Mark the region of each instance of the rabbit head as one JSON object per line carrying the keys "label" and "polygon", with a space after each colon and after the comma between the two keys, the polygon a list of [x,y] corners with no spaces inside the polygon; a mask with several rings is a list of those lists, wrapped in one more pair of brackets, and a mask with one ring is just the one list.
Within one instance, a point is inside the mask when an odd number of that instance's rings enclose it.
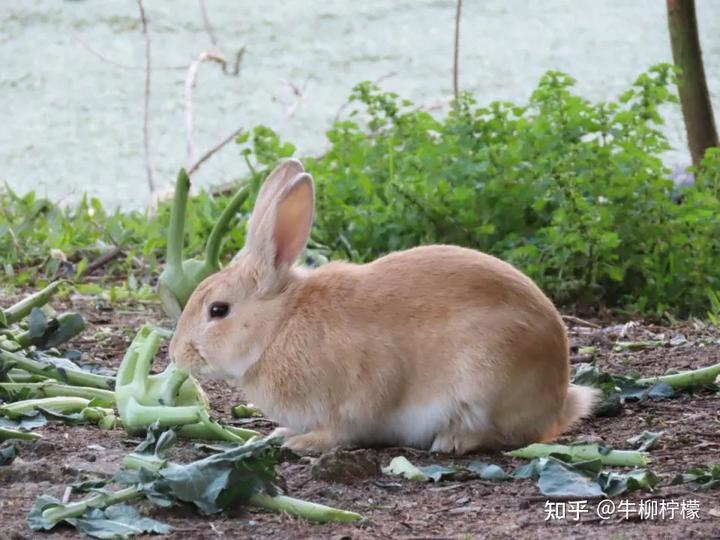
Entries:
{"label": "rabbit head", "polygon": [[274,169],[264,183],[259,193],[248,225],[245,246],[229,266],[201,282],[191,296],[183,311],[170,346],[170,354],[178,366],[202,376],[238,380],[261,357],[278,325],[282,323],[287,301],[282,293],[298,271],[292,267],[306,246],[312,224],[314,207],[314,190],[312,178],[298,160],[287,160]]}

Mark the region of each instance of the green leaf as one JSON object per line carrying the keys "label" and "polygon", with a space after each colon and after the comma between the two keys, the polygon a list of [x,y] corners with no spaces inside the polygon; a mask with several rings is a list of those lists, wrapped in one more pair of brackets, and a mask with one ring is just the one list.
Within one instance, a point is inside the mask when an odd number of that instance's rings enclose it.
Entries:
{"label": "green leaf", "polygon": [[44,312],[40,308],[33,307],[29,317],[29,332],[31,340],[38,339],[44,335],[48,327],[48,322]]}
{"label": "green leaf", "polygon": [[[579,464],[570,464],[551,457],[547,459],[545,466],[540,471],[537,484],[542,494],[551,497],[600,497],[605,495],[601,487],[596,480],[596,474]],[[596,464],[601,465],[600,460],[595,460]]]}
{"label": "green leaf", "polygon": [[108,507],[104,510],[92,509],[79,518],[70,518],[65,520],[76,527],[78,531],[94,538],[105,539],[120,539],[148,533],[167,534],[172,530],[171,526],[154,519],[141,516],[137,510],[131,506],[123,504],[119,504]]}
{"label": "green leaf", "polygon": [[[104,509],[90,508],[81,516],[68,518],[63,520],[78,529],[78,531],[94,538],[106,539],[125,538],[146,533],[153,533],[166,534],[171,530],[170,526],[153,519],[141,516],[137,510],[130,506],[123,504],[117,504]],[[45,495],[37,498],[27,517],[28,526],[33,530],[49,530],[55,527],[58,523],[53,523],[43,516],[43,512],[49,508],[65,506],[58,499]]]}
{"label": "green leaf", "polygon": [[44,333],[40,336],[32,337],[31,343],[41,349],[49,349],[65,343],[82,332],[85,328],[85,323],[83,318],[80,314],[74,313],[67,313],[50,320]]}
{"label": "green leaf", "polygon": [[0,466],[7,466],[11,464],[15,459],[18,456],[19,452],[16,446],[12,444],[8,446],[0,449]]}
{"label": "green leaf", "polygon": [[193,503],[206,513],[215,513],[225,508],[238,504],[246,503],[254,493],[261,491],[273,495],[276,491],[274,485],[276,478],[275,468],[277,444],[269,441],[259,441],[247,444],[183,465],[171,464],[157,473],[158,478],[152,488],[159,492],[170,495],[176,499]]}
{"label": "green leaf", "polygon": [[449,479],[455,475],[458,471],[452,468],[434,464],[427,466],[417,467],[424,475],[435,482],[445,479]]}
{"label": "green leaf", "polygon": [[39,495],[36,499],[27,517],[27,525],[33,530],[51,530],[56,524],[51,522],[42,515],[44,511],[49,508],[63,506],[62,502],[54,497],[46,495]]}
{"label": "green leaf", "polygon": [[511,480],[513,477],[505,472],[500,466],[493,464],[488,464],[478,461],[474,461],[468,466],[468,470],[478,475],[482,480],[499,481]]}
{"label": "green leaf", "polygon": [[720,489],[720,463],[711,468],[705,469],[698,467],[689,469],[687,472],[677,475],[671,482],[672,485],[686,484],[688,488],[693,491],[702,491],[714,489]]}
{"label": "green leaf", "polygon": [[38,427],[41,427],[47,424],[47,420],[39,411],[33,414],[25,415],[18,418],[12,419],[0,415],[0,427],[2,427],[19,430],[29,431]]}

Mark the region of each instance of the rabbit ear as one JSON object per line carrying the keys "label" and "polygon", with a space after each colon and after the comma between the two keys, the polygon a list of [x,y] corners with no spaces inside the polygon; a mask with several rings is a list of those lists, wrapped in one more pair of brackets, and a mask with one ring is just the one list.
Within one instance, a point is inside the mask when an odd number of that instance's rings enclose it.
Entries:
{"label": "rabbit ear", "polygon": [[287,159],[281,163],[272,171],[264,182],[257,196],[254,207],[248,226],[248,236],[251,236],[262,220],[269,207],[283,189],[287,186],[288,182],[304,171],[303,165],[300,161],[293,159]]}
{"label": "rabbit ear", "polygon": [[292,178],[268,205],[263,216],[249,232],[246,243],[248,254],[252,259],[262,288],[270,288],[281,283],[289,268],[298,258],[307,244],[312,225],[314,209],[314,190],[312,177],[307,173],[301,173]]}

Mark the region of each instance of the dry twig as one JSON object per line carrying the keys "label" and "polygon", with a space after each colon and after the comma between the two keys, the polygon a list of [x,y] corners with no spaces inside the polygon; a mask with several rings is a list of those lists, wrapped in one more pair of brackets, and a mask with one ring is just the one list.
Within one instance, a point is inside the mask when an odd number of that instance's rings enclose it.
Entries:
{"label": "dry twig", "polygon": [[185,83],[185,111],[186,133],[187,140],[186,144],[187,152],[188,168],[195,162],[193,114],[193,92],[197,84],[197,79],[199,67],[203,62],[215,62],[223,67],[226,66],[226,60],[221,55],[213,53],[203,52],[189,65]]}
{"label": "dry twig", "polygon": [[144,122],[143,126],[144,144],[145,164],[148,184],[151,194],[155,192],[155,188],[149,149],[149,107],[151,80],[151,58],[150,37],[148,31],[147,20],[142,0],[137,0],[142,22],[142,29],[145,42],[145,78],[144,101]]}
{"label": "dry twig", "polygon": [[584,326],[597,329],[601,328],[601,326],[586,320],[579,318],[575,316],[567,315],[562,315],[563,320],[567,321],[580,326]]}
{"label": "dry twig", "polygon": [[455,25],[454,46],[453,80],[454,96],[457,101],[459,94],[459,37],[461,13],[462,4],[462,0],[457,0],[456,9]]}
{"label": "dry twig", "polygon": [[212,44],[215,48],[219,50],[218,41],[208,17],[205,0],[199,0],[199,3],[205,29],[209,37]]}
{"label": "dry twig", "polygon": [[203,154],[187,171],[188,176],[190,176],[206,161],[214,154],[237,137],[243,131],[242,128],[238,128],[225,138],[216,145]]}

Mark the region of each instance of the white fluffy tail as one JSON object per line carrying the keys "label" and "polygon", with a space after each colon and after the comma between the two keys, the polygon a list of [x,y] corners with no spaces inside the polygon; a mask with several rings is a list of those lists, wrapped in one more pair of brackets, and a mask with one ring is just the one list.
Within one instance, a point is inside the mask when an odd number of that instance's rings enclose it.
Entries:
{"label": "white fluffy tail", "polygon": [[595,405],[601,400],[602,394],[601,390],[585,386],[570,384],[564,405],[559,417],[549,430],[543,435],[542,440],[547,441],[555,438],[570,427],[574,423],[591,413]]}

